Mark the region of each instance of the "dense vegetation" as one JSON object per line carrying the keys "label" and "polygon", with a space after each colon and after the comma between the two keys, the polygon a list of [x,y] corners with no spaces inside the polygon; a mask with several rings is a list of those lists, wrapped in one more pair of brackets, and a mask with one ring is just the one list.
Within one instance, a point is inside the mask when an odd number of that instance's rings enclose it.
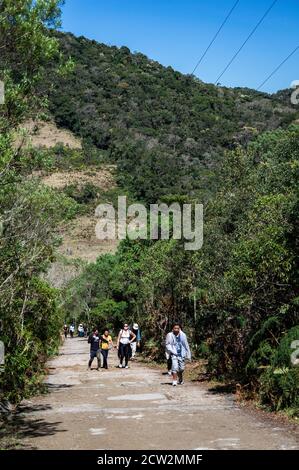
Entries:
{"label": "dense vegetation", "polygon": [[107,255],[100,258],[66,289],[65,310],[77,318],[92,323],[118,328],[124,317],[139,321],[144,331],[145,351],[155,358],[163,358],[163,339],[173,320],[180,319],[191,337],[194,351],[207,359],[209,374],[240,384],[245,393],[259,395],[261,401],[274,409],[290,408],[294,414],[298,411],[299,369],[291,364],[291,342],[299,336],[298,317],[298,184],[299,127],[290,124],[297,116],[295,107],[290,106],[286,92],[271,96],[251,90],[218,88],[161,66],[140,54],[131,54],[127,48],[110,47],[68,34],[59,36],[63,51],[75,58],[76,66],[74,74],[56,88],[51,97],[51,108],[58,124],[66,126],[83,138],[87,145],[96,147],[103,158],[118,165],[118,180],[121,187],[130,191],[132,197],[149,203],[158,201],[205,202],[205,239],[203,249],[197,252],[185,252],[180,241],[124,241],[115,256]]}
{"label": "dense vegetation", "polygon": [[[139,321],[142,327],[146,353],[157,359],[163,358],[163,341],[173,319],[180,320],[191,339],[194,353],[206,359],[208,375],[239,383],[244,392],[258,396],[261,402],[274,410],[287,409],[294,414],[298,413],[299,368],[291,364],[292,342],[299,339],[298,246],[298,220],[299,128],[296,123],[297,111],[288,101],[286,92],[271,96],[251,90],[216,87],[162,66],[139,53],[132,54],[127,48],[110,47],[68,34],[56,33],[59,17],[59,1],[0,1],[0,72],[6,86],[6,104],[0,107],[0,318],[2,322],[0,337],[6,348],[5,368],[0,377],[0,401],[4,397],[16,403],[32,392],[47,356],[57,348],[60,328],[65,317],[116,329],[124,319]],[[114,200],[118,191],[128,193],[131,199],[146,202],[170,201],[204,203],[204,246],[200,251],[187,252],[180,241],[122,241],[116,255],[105,255],[89,266],[61,292],[50,287],[42,277],[55,257],[55,250],[59,242],[56,227],[83,209],[94,209],[97,197],[93,187],[67,187],[64,192],[51,190],[27,175],[37,168],[83,168],[103,162],[116,163],[119,189],[109,195]],[[12,144],[12,134],[23,120],[46,109],[48,92],[50,109],[57,123],[72,130],[83,139],[83,152],[59,147],[51,150],[25,152]]]}
{"label": "dense vegetation", "polygon": [[67,290],[66,309],[85,321],[93,321],[102,325],[108,321],[111,327],[119,327],[125,313],[131,320],[138,319],[144,330],[145,350],[157,359],[163,357],[163,339],[173,320],[179,318],[191,336],[194,350],[208,360],[208,371],[215,376],[243,384],[245,392],[259,394],[261,401],[274,409],[289,408],[298,413],[299,369],[291,364],[292,342],[299,336],[298,293],[298,212],[299,126],[294,126],[285,131],[280,130],[263,134],[245,150],[240,148],[226,154],[217,173],[218,189],[206,205],[205,218],[205,239],[203,249],[197,252],[186,252],[179,241],[123,242],[116,256],[107,255],[98,259],[97,263],[89,266],[80,278],[72,283]]}
{"label": "dense vegetation", "polygon": [[[45,28],[56,28],[59,24],[59,2],[38,0],[34,2],[24,0],[16,2],[12,0],[0,1],[0,50],[0,79],[5,82],[5,104],[0,106],[0,264],[0,315],[1,323],[0,340],[5,344],[5,366],[0,372],[0,409],[4,397],[15,404],[35,389],[47,355],[55,351],[58,345],[62,318],[62,313],[58,306],[58,293],[41,279],[41,274],[45,272],[54,255],[58,241],[55,230],[59,222],[73,216],[76,211],[76,203],[70,198],[60,196],[34,179],[28,180],[26,175],[31,167],[31,163],[22,152],[22,148],[13,144],[13,134],[21,122],[29,116],[35,116],[45,105],[44,97],[39,94],[45,77],[48,61],[54,57],[60,63],[59,45],[56,39],[50,37]],[[68,64],[63,64],[61,60],[61,73],[68,68]]]}
{"label": "dense vegetation", "polygon": [[295,110],[285,98],[279,95],[271,97],[253,90],[221,88],[206,84],[192,76],[183,75],[170,67],[166,68],[139,53],[131,54],[128,48],[109,47],[83,37],[77,38],[71,34],[59,35],[61,47],[67,57],[71,56],[76,64],[72,75],[56,83],[50,101],[50,107],[58,124],[67,127],[84,139],[87,146],[96,146],[108,160],[118,163],[119,183],[129,189],[135,197],[150,202],[169,194],[192,194],[206,186],[211,167],[221,160],[225,149],[234,148],[239,144],[245,145],[260,132],[286,126],[293,120]]}

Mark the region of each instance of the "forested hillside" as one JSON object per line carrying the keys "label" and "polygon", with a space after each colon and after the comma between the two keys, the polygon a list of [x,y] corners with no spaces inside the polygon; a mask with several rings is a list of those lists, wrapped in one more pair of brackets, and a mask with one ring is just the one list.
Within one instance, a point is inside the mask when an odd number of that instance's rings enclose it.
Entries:
{"label": "forested hillside", "polygon": [[298,368],[291,364],[292,342],[299,338],[298,315],[298,182],[299,128],[296,122],[298,110],[290,104],[287,91],[272,96],[247,89],[230,89],[206,84],[191,76],[185,76],[170,68],[166,68],[138,53],[133,54],[126,48],[110,47],[69,34],[58,36],[65,54],[74,58],[76,65],[73,75],[55,87],[51,95],[50,106],[58,124],[67,127],[82,137],[88,147],[97,149],[103,159],[117,164],[118,184],[134,198],[149,203],[161,200],[205,202],[204,243],[202,250],[194,253],[186,252],[179,241],[123,242],[116,255],[102,256],[66,289],[65,310],[79,319],[118,328],[124,317],[139,321],[144,330],[145,352],[158,359],[163,357],[163,339],[173,320],[179,319],[192,338],[193,348],[196,354],[207,359],[209,375],[238,383],[245,394],[258,396],[261,402],[276,410],[286,408],[292,413],[298,412]]}
{"label": "forested hillside", "polygon": [[295,119],[295,108],[279,96],[272,96],[247,89],[230,89],[206,84],[192,76],[183,75],[170,67],[166,68],[139,53],[132,54],[128,48],[109,47],[83,37],[77,38],[71,34],[59,34],[60,44],[66,56],[74,59],[76,66],[71,76],[56,83],[50,101],[50,108],[58,124],[68,128],[83,138],[88,144],[96,146],[109,161],[118,162],[120,184],[127,187],[138,198],[149,202],[155,201],[161,196],[172,194],[193,194],[204,186],[212,168],[221,160],[225,150],[234,148],[240,144],[245,145],[260,132],[286,126]]}

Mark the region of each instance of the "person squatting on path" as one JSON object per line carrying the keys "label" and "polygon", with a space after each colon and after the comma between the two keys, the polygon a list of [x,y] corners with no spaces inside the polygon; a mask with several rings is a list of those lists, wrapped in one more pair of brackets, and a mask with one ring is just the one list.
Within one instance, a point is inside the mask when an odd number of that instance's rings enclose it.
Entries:
{"label": "person squatting on path", "polygon": [[109,330],[107,329],[105,329],[103,334],[101,337],[101,353],[103,357],[103,363],[102,368],[108,369],[108,356],[109,350],[113,348],[113,344],[111,335],[109,334]]}
{"label": "person squatting on path", "polygon": [[91,370],[91,366],[94,359],[97,358],[97,369],[98,371],[101,366],[100,345],[100,339],[99,335],[98,330],[99,329],[95,328],[92,334],[89,336],[88,341],[89,345],[90,343],[90,359],[88,365],[88,369]]}
{"label": "person squatting on path", "polygon": [[172,364],[173,386],[176,386],[178,382],[181,386],[184,382],[183,378],[183,374],[185,369],[185,359],[191,360],[191,353],[187,338],[185,334],[182,330],[180,324],[176,323],[173,326],[172,332],[168,333],[166,339],[166,350],[169,354],[171,358]]}
{"label": "person squatting on path", "polygon": [[78,336],[82,338],[83,336],[84,338],[84,328],[82,323],[80,323],[78,327]]}
{"label": "person squatting on path", "polygon": [[128,368],[128,362],[130,357],[131,351],[131,343],[135,340],[136,336],[133,332],[129,330],[129,324],[125,323],[122,330],[120,330],[117,341],[117,347],[120,361],[119,368],[123,368],[123,361],[125,358],[125,368]]}

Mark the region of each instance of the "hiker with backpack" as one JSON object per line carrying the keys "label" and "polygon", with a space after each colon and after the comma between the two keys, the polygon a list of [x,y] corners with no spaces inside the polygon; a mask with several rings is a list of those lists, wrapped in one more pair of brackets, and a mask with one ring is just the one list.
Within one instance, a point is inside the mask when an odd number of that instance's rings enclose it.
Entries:
{"label": "hiker with backpack", "polygon": [[185,368],[185,359],[191,360],[191,353],[186,334],[182,330],[180,323],[175,323],[172,328],[172,332],[168,333],[166,339],[166,352],[171,356],[172,366],[173,386],[179,385],[183,385],[184,381],[183,376]]}
{"label": "hiker with backpack", "polygon": [[[128,364],[131,353],[131,343],[136,339],[136,335],[129,329],[129,327],[128,323],[125,323],[123,327],[124,328],[120,330],[117,341],[117,345],[118,353],[120,361],[119,368],[124,368],[128,369]],[[123,361],[125,358],[125,364],[123,367]]]}

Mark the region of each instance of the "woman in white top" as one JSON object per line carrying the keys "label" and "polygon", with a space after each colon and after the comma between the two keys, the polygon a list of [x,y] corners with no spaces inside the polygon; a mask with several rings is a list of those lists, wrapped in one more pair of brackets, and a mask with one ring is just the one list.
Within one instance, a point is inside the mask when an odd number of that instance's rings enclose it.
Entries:
{"label": "woman in white top", "polygon": [[[136,336],[133,332],[129,330],[129,324],[125,323],[122,330],[120,330],[117,341],[117,347],[119,354],[120,361],[119,368],[124,368],[122,367],[128,368],[129,354],[130,356],[131,347],[131,343],[135,340]],[[125,358],[125,366],[123,366],[123,361]]]}

